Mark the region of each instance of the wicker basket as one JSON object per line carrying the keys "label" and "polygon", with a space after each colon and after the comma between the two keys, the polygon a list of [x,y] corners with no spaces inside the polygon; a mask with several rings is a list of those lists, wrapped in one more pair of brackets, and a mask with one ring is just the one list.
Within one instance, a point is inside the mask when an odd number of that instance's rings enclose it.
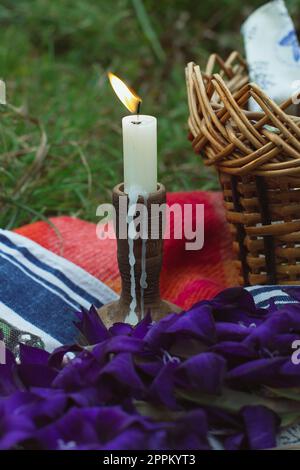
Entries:
{"label": "wicker basket", "polygon": [[[186,71],[189,108],[190,112],[189,125],[194,150],[203,155],[206,164],[215,166],[218,171],[223,192],[227,218],[234,238],[233,245],[237,257],[236,264],[239,270],[239,280],[242,285],[269,284],[300,284],[300,118],[286,114],[284,110],[292,104],[290,99],[278,106],[255,84],[249,83],[246,63],[237,52],[233,52],[225,62],[217,55],[211,55],[204,73],[199,66],[189,62]],[[259,105],[263,112],[251,112],[246,109],[251,96]]]}

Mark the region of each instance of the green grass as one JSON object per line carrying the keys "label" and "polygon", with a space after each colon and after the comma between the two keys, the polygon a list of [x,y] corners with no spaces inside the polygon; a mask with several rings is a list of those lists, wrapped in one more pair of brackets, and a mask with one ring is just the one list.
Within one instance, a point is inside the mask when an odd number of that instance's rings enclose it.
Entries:
{"label": "green grass", "polygon": [[[187,137],[187,106],[183,66],[191,59],[204,63],[209,53],[216,51],[225,55],[234,48],[242,49],[239,27],[249,11],[264,1],[215,0],[196,2],[192,0],[158,1],[152,0],[17,0],[2,0],[0,7],[0,74],[7,83],[8,107],[1,107],[0,137],[2,148],[0,156],[0,227],[13,228],[25,223],[59,214],[73,215],[89,220],[96,220],[95,212],[98,204],[109,200],[112,187],[122,180],[122,157],[121,118],[127,112],[114,95],[106,77],[107,71],[111,70],[125,78],[143,98],[143,113],[158,116],[159,178],[170,190],[215,189],[219,186],[213,172],[203,167],[199,156],[194,155]],[[290,0],[288,4],[293,12],[299,1]]]}

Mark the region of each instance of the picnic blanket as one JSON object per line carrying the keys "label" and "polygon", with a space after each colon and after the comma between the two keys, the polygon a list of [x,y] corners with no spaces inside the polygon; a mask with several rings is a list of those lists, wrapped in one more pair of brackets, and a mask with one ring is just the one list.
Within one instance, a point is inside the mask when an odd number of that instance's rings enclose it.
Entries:
{"label": "picnic blanket", "polygon": [[15,233],[0,229],[0,328],[4,330],[5,338],[12,349],[21,341],[31,345],[44,347],[50,351],[63,344],[73,343],[77,336],[77,331],[72,321],[76,318],[71,315],[82,308],[89,309],[92,304],[98,307],[118,297],[109,287],[81,268],[67,260],[45,249],[36,243]]}

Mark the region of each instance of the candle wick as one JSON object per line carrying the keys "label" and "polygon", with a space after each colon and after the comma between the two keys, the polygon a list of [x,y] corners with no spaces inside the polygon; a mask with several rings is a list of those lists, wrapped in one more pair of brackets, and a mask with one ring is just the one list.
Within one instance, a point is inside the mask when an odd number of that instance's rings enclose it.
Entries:
{"label": "candle wick", "polygon": [[137,107],[137,122],[139,122],[139,118],[141,103],[141,101],[139,101]]}
{"label": "candle wick", "polygon": [[136,115],[136,121],[132,121],[132,124],[139,124],[142,122],[139,119],[140,112],[141,102],[142,101],[139,101],[137,106]]}

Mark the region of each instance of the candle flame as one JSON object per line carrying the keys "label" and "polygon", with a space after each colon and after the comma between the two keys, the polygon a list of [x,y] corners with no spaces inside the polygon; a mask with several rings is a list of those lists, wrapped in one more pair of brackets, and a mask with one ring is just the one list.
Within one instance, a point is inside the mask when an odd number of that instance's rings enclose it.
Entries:
{"label": "candle flame", "polygon": [[138,95],[119,78],[115,75],[109,71],[108,76],[112,87],[120,100],[127,108],[131,113],[137,113],[140,104],[142,100]]}

